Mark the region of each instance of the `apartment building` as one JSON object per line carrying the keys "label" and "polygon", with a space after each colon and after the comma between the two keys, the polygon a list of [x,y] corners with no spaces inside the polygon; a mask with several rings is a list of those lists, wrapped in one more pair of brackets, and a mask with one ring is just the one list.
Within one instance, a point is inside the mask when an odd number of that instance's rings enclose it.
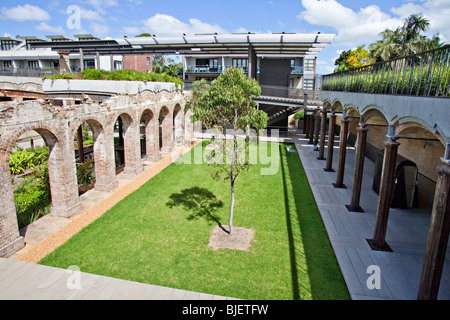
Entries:
{"label": "apartment building", "polygon": [[[266,70],[272,69],[271,73],[266,74],[268,78],[273,78],[273,71],[278,68],[273,68],[274,64],[278,64],[291,70],[287,72],[289,76],[285,81],[287,87],[295,89],[304,89],[311,90],[314,88],[315,68],[315,61],[314,57],[302,56],[284,56],[268,55],[266,56],[261,56],[257,58],[257,80],[260,81],[260,75],[261,65],[267,66]],[[218,77],[222,72],[226,71],[230,67],[242,69],[248,75],[248,55],[207,56],[201,55],[184,56],[183,63],[183,79],[189,81],[194,81],[204,79],[211,81]],[[278,85],[281,83],[278,81]]]}
{"label": "apartment building", "polygon": [[[60,69],[60,56],[58,52],[49,48],[36,48],[32,45],[38,42],[45,42],[50,40],[51,42],[76,41],[61,35],[49,35],[47,40],[33,36],[0,37],[0,74],[9,75],[39,76],[48,74],[59,73]],[[152,70],[152,55],[101,55],[89,53],[85,55],[82,51],[69,54],[69,66],[70,72],[76,73],[88,68],[101,69],[108,71],[124,69],[129,69],[147,72]],[[78,41],[93,41],[101,39],[89,34],[83,34],[74,36]]]}

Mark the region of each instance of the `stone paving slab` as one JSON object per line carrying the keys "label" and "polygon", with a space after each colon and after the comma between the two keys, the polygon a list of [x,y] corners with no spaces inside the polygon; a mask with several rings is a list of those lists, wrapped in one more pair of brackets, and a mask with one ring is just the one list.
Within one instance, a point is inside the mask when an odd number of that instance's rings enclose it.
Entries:
{"label": "stone paving slab", "polygon": [[153,285],[145,284],[102,276],[28,263],[12,259],[0,258],[0,300],[201,300],[238,300],[232,298]]}

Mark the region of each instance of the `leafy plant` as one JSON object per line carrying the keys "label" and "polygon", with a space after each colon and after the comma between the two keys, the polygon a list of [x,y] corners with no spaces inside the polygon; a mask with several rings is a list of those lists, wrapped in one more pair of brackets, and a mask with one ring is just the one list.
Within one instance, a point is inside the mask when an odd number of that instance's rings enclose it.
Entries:
{"label": "leafy plant", "polygon": [[95,179],[95,175],[93,162],[94,161],[90,160],[77,165],[77,172],[76,170],[77,181],[79,185],[89,185],[93,183]]}

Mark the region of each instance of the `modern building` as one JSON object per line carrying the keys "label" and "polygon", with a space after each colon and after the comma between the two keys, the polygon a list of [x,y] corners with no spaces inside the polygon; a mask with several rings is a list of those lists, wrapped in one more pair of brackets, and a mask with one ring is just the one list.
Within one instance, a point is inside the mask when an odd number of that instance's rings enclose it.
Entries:
{"label": "modern building", "polygon": [[[60,53],[51,49],[51,47],[36,48],[35,44],[42,43],[73,42],[77,41],[85,43],[102,40],[90,34],[73,35],[77,40],[68,38],[62,35],[52,35],[46,36],[49,40],[42,39],[34,36],[0,37],[0,74],[7,75],[39,76],[49,74],[59,73],[61,71],[60,67]],[[68,72],[79,72],[87,68],[100,69],[108,71],[124,69],[129,69],[147,72],[152,70],[152,55],[124,55],[120,54],[102,55],[90,52],[85,54],[82,49],[77,52],[68,54]]]}
{"label": "modern building", "polygon": [[[218,77],[222,72],[226,71],[230,67],[242,69],[248,75],[248,55],[232,55],[212,56],[190,55],[183,58],[183,79],[187,81],[206,80],[211,81]],[[257,75],[256,79],[260,81],[260,72],[261,64],[266,65],[268,61],[277,61],[285,65],[289,65],[290,70],[284,86],[295,89],[300,89],[313,90],[314,86],[315,70],[315,57],[304,55],[280,56],[272,55],[258,56],[257,63]]]}

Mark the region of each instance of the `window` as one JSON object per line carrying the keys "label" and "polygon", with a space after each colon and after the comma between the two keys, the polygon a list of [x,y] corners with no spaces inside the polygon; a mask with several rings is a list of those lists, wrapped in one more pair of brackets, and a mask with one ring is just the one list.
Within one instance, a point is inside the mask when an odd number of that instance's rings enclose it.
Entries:
{"label": "window", "polygon": [[10,61],[3,61],[3,68],[6,69],[10,69],[12,66],[12,62]]}
{"label": "window", "polygon": [[248,59],[234,58],[233,58],[232,62],[232,66],[235,68],[244,68],[248,66]]}
{"label": "window", "polygon": [[39,62],[37,61],[28,61],[28,68],[34,69],[38,69],[39,67]]}
{"label": "window", "polygon": [[3,40],[5,41],[1,41],[1,47],[3,51],[6,51],[12,49],[17,43],[16,41],[10,40]]}
{"label": "window", "polygon": [[314,71],[314,60],[309,59],[305,59],[307,60],[304,60],[304,65],[305,71]]}
{"label": "window", "polygon": [[149,65],[150,67],[150,57],[147,57],[146,62],[148,67]]}
{"label": "window", "polygon": [[93,60],[84,60],[84,69],[88,69],[90,68],[95,69],[95,61]]}
{"label": "window", "polygon": [[303,84],[303,88],[306,90],[313,90],[314,88],[313,89],[314,80],[312,79],[304,79]]}

